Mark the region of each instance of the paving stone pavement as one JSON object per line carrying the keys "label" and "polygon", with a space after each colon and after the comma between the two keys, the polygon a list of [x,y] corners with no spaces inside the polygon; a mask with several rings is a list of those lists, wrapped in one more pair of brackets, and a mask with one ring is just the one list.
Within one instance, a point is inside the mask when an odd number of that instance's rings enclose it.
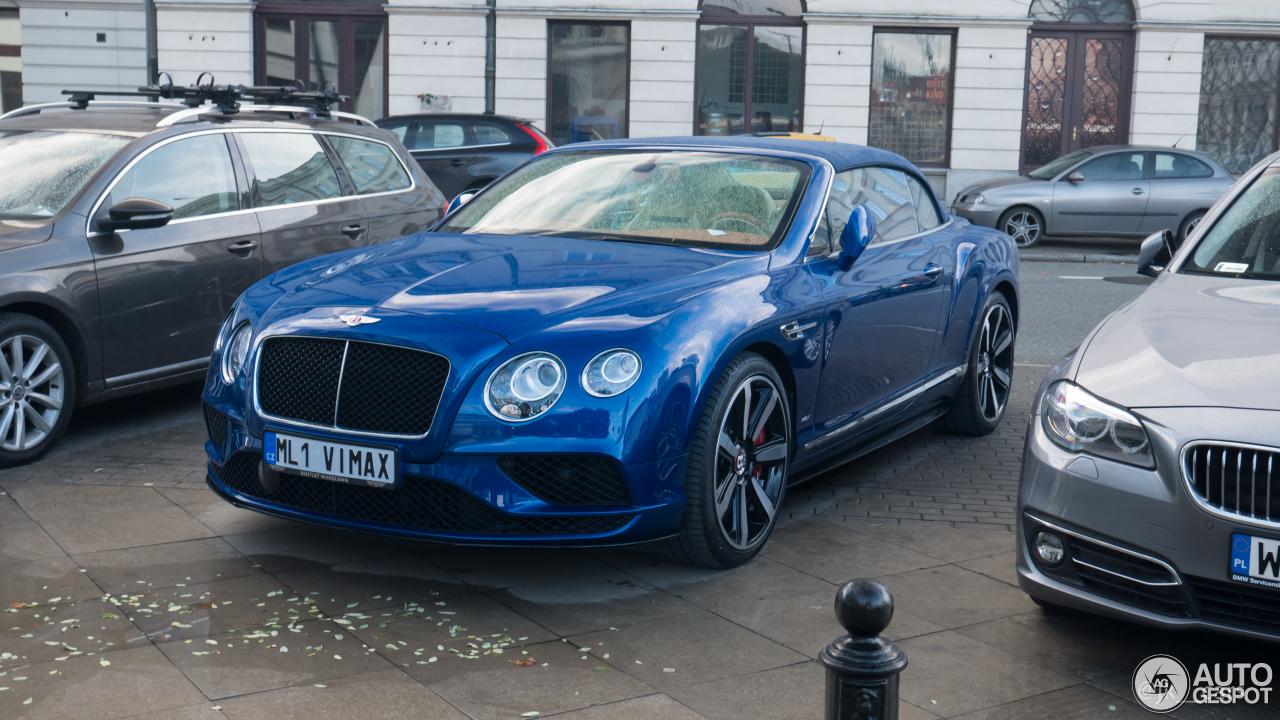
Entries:
{"label": "paving stone pavement", "polygon": [[[993,436],[972,440],[924,430],[790,493],[777,533],[757,560],[729,572],[673,565],[635,548],[586,551],[459,548],[390,540],[297,524],[232,508],[205,488],[198,388],[189,386],[86,408],[58,448],[37,464],[0,473],[0,718],[288,719],[321,717],[516,718],[531,712],[570,719],[821,718],[824,679],[817,652],[842,632],[832,614],[836,585],[853,577],[879,577],[895,594],[896,613],[888,632],[911,660],[901,680],[903,720],[955,717],[994,719],[1133,718],[1146,715],[1128,691],[1133,668],[1146,656],[1166,652],[1189,662],[1239,662],[1276,657],[1275,648],[1202,634],[1168,634],[1088,616],[1044,613],[1015,587],[1012,531],[1018,463],[1032,393],[1044,368],[1022,366],[1006,420]],[[1258,706],[1225,712],[1196,707],[1173,713],[1176,718],[1274,718],[1274,711]]]}

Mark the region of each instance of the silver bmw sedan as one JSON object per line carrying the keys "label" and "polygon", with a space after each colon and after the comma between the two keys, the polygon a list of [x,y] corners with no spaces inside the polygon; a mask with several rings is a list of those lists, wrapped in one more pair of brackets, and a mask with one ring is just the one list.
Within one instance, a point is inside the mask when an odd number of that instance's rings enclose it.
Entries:
{"label": "silver bmw sedan", "polygon": [[1025,447],[1019,495],[1017,571],[1021,588],[1041,605],[1069,607],[1172,629],[1197,627],[1280,641],[1280,156],[1277,152],[1249,171],[1179,248],[1172,232],[1157,233],[1144,242],[1138,271],[1157,278],[1144,293],[1109,316],[1073,351],[1050,370],[1038,390]]}
{"label": "silver bmw sedan", "polygon": [[1044,236],[1141,236],[1167,229],[1187,238],[1210,206],[1230,187],[1234,179],[1224,167],[1204,154],[1165,147],[1129,145],[1098,146],[1070,153],[1027,174],[995,178],[968,186],[957,194],[951,212],[979,225],[996,228],[1010,235],[1021,248],[1037,244]]}

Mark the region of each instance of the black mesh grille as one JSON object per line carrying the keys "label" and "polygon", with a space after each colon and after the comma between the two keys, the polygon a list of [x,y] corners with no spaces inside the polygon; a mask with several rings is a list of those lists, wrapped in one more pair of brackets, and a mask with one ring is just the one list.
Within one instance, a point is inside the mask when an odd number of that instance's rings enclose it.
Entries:
{"label": "black mesh grille", "polygon": [[207,403],[202,403],[206,423],[210,438],[220,451],[224,448],[229,427],[228,419],[224,414],[217,410]]}
{"label": "black mesh grille", "polygon": [[335,414],[336,393],[341,371],[345,341],[311,338],[268,338],[262,345],[257,378],[258,401],[262,410],[272,416],[298,420],[312,424],[332,426]]}
{"label": "black mesh grille", "polygon": [[[1208,504],[1231,514],[1280,522],[1280,451],[1214,444],[1199,444],[1189,449],[1184,458],[1184,474],[1193,492]],[[1273,473],[1278,481],[1273,489],[1272,483]]]}
{"label": "black mesh grille", "polygon": [[338,406],[337,426],[346,429],[404,435],[424,435],[429,430],[449,372],[449,361],[440,355],[404,348],[353,342],[348,349]]}
{"label": "black mesh grille", "polygon": [[258,453],[242,452],[234,456],[223,466],[209,465],[212,475],[224,485],[242,494],[290,507],[352,520],[441,532],[508,535],[592,535],[612,532],[622,528],[633,519],[634,515],[575,516],[517,516],[501,512],[456,486],[430,478],[407,477],[401,487],[391,490],[355,486],[282,474],[280,486],[274,493],[267,493],[257,480],[257,468],[261,457]]}
{"label": "black mesh grille", "polygon": [[266,415],[346,430],[408,436],[423,436],[429,431],[449,373],[449,360],[437,354],[407,348],[332,339],[283,337],[268,339],[264,342],[259,365],[257,387],[259,405]]}
{"label": "black mesh grille", "polygon": [[1187,584],[1203,619],[1242,629],[1276,634],[1280,634],[1280,604],[1277,600],[1280,595],[1276,591],[1239,584],[1188,577]]}
{"label": "black mesh grille", "polygon": [[508,456],[500,459],[498,465],[502,472],[537,498],[550,504],[569,505],[619,505],[630,504],[631,500],[624,480],[617,466],[605,458],[585,456]]}

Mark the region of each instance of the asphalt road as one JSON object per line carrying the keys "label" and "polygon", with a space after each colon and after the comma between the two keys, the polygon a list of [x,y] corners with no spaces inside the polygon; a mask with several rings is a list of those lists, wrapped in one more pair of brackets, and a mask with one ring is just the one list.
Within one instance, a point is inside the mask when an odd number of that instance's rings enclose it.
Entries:
{"label": "asphalt road", "polygon": [[1022,310],[1015,359],[1020,364],[1051,365],[1072,349],[1103,319],[1118,307],[1142,292],[1151,281],[1136,274],[1135,266],[1126,264],[1031,262],[1021,263],[1021,288]]}

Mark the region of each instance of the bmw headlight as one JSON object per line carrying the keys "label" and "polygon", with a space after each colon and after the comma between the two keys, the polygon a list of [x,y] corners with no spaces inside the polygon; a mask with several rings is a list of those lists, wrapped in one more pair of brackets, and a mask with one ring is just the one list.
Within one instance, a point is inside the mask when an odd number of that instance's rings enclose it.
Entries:
{"label": "bmw headlight", "polygon": [[504,363],[490,377],[485,388],[485,402],[490,412],[501,419],[518,422],[534,419],[549,410],[561,396],[565,387],[566,372],[563,363],[556,357],[548,353],[536,352],[519,356]]}
{"label": "bmw headlight", "polygon": [[229,384],[234,384],[243,371],[250,350],[252,335],[252,324],[246,321],[240,324],[231,335],[224,345],[221,366],[222,377]]}
{"label": "bmw headlight", "polygon": [[1042,427],[1054,442],[1067,450],[1087,453],[1124,463],[1150,468],[1155,466],[1148,436],[1140,420],[1128,411],[1099,399],[1074,383],[1063,380],[1050,387],[1044,398],[1042,406]]}
{"label": "bmw headlight", "polygon": [[637,353],[624,349],[612,349],[599,354],[590,361],[584,369],[581,380],[583,387],[592,395],[598,397],[609,397],[623,392],[633,385],[640,375],[641,361]]}

